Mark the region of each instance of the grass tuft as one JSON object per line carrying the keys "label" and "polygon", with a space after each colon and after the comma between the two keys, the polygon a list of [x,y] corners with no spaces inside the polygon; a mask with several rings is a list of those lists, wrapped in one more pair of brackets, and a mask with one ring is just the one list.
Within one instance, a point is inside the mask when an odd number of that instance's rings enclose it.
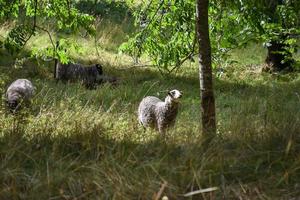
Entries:
{"label": "grass tuft", "polygon": [[[202,144],[200,121],[199,83],[196,63],[187,63],[174,74],[162,76],[157,69],[132,67],[131,58],[112,51],[119,42],[111,43],[123,31],[117,25],[113,31],[117,35],[100,33],[96,51],[94,40],[86,37],[74,37],[82,49],[79,53],[69,51],[72,58],[81,63],[98,62],[104,65],[104,73],[120,77],[121,83],[115,88],[106,83],[95,90],[87,90],[78,83],[63,84],[52,79],[53,62],[47,62],[29,57],[29,48],[16,58],[1,52],[0,67],[0,92],[3,101],[5,90],[12,81],[18,78],[29,78],[37,88],[37,92],[29,108],[25,108],[16,115],[11,115],[2,102],[0,109],[0,199],[153,199],[159,191],[163,183],[168,183],[162,194],[170,199],[183,199],[183,194],[205,188],[218,187],[214,192],[198,194],[186,199],[286,199],[299,198],[300,162],[299,156],[300,150],[300,80],[299,73],[273,75],[262,73],[257,70],[263,61],[263,50],[254,45],[242,50],[236,50],[231,54],[239,62],[228,65],[221,76],[216,75],[214,79],[218,126],[218,135],[206,149]],[[144,132],[137,122],[137,107],[143,96],[154,95],[164,99],[167,90],[175,88],[182,90],[184,94],[175,127],[169,131],[166,140],[150,129]],[[28,46],[49,45],[44,34],[29,42]]]}

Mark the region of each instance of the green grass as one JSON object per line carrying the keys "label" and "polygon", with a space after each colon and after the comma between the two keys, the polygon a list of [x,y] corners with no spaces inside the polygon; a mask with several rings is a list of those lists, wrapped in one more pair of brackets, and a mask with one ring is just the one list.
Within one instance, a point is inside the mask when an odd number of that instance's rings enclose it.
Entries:
{"label": "green grass", "polygon": [[[235,50],[231,55],[239,62],[227,66],[224,74],[214,79],[217,112],[218,134],[208,147],[204,148],[202,144],[200,121],[199,83],[196,63],[186,64],[174,74],[162,76],[156,69],[131,66],[131,58],[116,53],[115,48],[124,39],[117,34],[113,37],[106,28],[99,36],[99,41],[107,41],[107,43],[97,43],[98,54],[93,39],[89,38],[73,37],[82,47],[80,53],[70,52],[71,57],[81,62],[101,62],[104,66],[104,72],[120,77],[121,83],[116,87],[104,85],[94,90],[87,90],[78,83],[69,84],[57,83],[52,79],[53,62],[45,62],[28,57],[28,53],[20,54],[18,62],[2,50],[0,56],[0,94],[4,94],[6,88],[15,78],[30,78],[38,89],[30,108],[26,108],[16,116],[10,115],[2,102],[0,110],[0,199],[153,199],[164,181],[168,182],[163,194],[172,199],[288,199],[300,196],[299,182],[300,178],[300,77],[298,73],[273,75],[261,73],[257,69],[262,63],[264,55],[259,46],[254,45],[242,50]],[[136,114],[139,101],[146,95],[154,95],[164,98],[167,90],[175,88],[182,90],[184,95],[175,127],[169,131],[166,139],[161,138],[156,132],[149,130],[145,132],[138,124]],[[218,191],[185,198],[181,195],[196,189],[218,186]],[[30,41],[27,47],[46,45],[47,39],[45,35],[41,35]],[[123,33],[120,27],[115,29],[115,33]]]}

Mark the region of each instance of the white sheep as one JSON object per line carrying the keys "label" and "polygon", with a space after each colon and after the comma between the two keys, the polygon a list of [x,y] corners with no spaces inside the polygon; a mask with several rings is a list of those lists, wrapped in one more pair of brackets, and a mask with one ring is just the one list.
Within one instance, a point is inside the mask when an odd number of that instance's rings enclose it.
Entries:
{"label": "white sheep", "polygon": [[6,92],[6,101],[8,105],[8,107],[12,110],[17,110],[19,107],[21,102],[26,101],[24,102],[29,102],[30,100],[33,96],[35,92],[35,88],[31,82],[32,81],[30,81],[26,79],[18,79],[12,83],[8,88]]}
{"label": "white sheep", "polygon": [[164,134],[165,134],[166,129],[174,125],[178,111],[179,104],[179,100],[182,96],[182,93],[178,90],[175,89],[170,91],[165,99],[165,101],[161,101],[159,98],[152,96],[148,96],[146,97],[140,102],[138,110],[138,119],[140,123],[144,128],[148,127],[153,128],[159,131],[159,133]]}

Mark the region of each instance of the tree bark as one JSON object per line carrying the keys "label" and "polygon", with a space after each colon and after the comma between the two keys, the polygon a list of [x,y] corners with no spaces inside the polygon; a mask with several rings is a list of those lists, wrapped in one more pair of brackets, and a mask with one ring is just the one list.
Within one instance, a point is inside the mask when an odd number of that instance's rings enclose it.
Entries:
{"label": "tree bark", "polygon": [[[285,70],[287,69],[290,70],[293,62],[292,55],[287,49],[289,45],[283,42],[287,39],[287,35],[280,33],[279,32],[280,36],[277,40],[275,39],[274,41],[274,39],[269,42],[269,46],[267,48],[267,56],[265,60],[265,61],[267,65],[262,69],[265,71],[271,71],[269,72]],[[271,1],[267,4],[268,12],[267,12],[270,18],[270,22],[275,23],[280,23],[278,18],[275,13],[276,10],[278,6],[283,5],[285,2],[282,0],[275,0]],[[286,23],[285,25],[283,21],[281,25],[281,26],[286,27]]]}
{"label": "tree bark", "polygon": [[270,42],[270,46],[267,47],[268,52],[267,53],[267,57],[265,60],[266,64],[267,64],[265,68],[262,70],[267,71],[274,72],[274,71],[291,70],[293,61],[291,53],[286,50],[286,48],[289,46],[281,41],[277,41],[275,40]]}
{"label": "tree bark", "polygon": [[197,0],[196,7],[196,29],[197,39],[199,46],[199,73],[200,87],[201,109],[202,131],[204,135],[210,137],[216,135],[216,128],[215,105],[215,101],[214,96],[212,75],[211,56],[211,48],[209,35],[208,16],[208,8],[209,0]]}

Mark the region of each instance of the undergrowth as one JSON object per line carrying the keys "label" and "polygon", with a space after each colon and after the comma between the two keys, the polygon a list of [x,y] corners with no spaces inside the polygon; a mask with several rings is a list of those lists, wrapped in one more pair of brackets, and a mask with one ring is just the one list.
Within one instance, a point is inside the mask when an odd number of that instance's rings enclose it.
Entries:
{"label": "undergrowth", "polygon": [[[99,62],[104,65],[104,73],[120,77],[120,84],[115,87],[108,84],[101,85],[95,90],[87,90],[78,83],[64,84],[53,80],[53,61],[44,61],[30,57],[29,48],[49,44],[46,35],[37,36],[28,43],[22,54],[12,57],[1,49],[0,68],[0,92],[3,101],[6,88],[16,78],[29,78],[37,88],[37,92],[29,108],[25,108],[16,115],[9,114],[3,102],[0,108],[0,199],[151,199],[155,199],[163,183],[167,183],[162,196],[167,196],[171,199],[286,199],[299,198],[300,194],[300,91],[300,78],[298,73],[284,74],[266,74],[259,71],[264,56],[263,49],[256,45],[232,52],[232,58],[239,61],[228,65],[222,72],[214,71],[214,81],[217,113],[218,133],[209,145],[204,147],[201,135],[200,118],[199,83],[196,63],[187,63],[174,74],[160,74],[158,70],[147,67],[133,67],[129,56],[118,54],[113,50],[120,42],[113,43],[110,32],[104,32],[99,35],[99,41],[107,41],[107,43],[95,42],[93,38],[85,37],[73,37],[81,47],[81,52],[68,52],[74,60],[84,63]],[[163,99],[169,89],[182,89],[183,97],[175,127],[169,131],[166,139],[150,129],[144,132],[137,122],[137,107],[143,96],[154,95]],[[185,193],[210,187],[219,187],[216,191],[185,197]],[[114,31],[121,33],[121,26]]]}

